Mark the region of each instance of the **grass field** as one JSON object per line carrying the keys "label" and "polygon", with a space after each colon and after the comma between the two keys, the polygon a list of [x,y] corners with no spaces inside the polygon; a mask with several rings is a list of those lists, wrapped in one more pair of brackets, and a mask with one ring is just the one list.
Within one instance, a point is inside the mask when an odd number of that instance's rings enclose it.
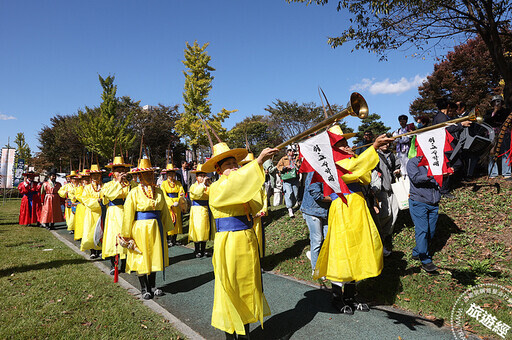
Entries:
{"label": "grass field", "polygon": [[81,256],[75,253],[46,230],[41,228],[18,226],[17,222],[20,200],[9,200],[0,209],[0,285],[2,289],[0,315],[0,339],[129,339],[155,338],[160,339],[184,339],[183,335],[173,329],[165,319],[145,306],[92,264]]}

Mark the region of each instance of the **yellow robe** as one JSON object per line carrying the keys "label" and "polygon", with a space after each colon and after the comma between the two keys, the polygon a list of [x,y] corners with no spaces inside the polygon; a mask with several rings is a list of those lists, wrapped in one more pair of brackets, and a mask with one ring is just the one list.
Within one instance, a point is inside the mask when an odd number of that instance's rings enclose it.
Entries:
{"label": "yellow robe", "polygon": [[100,194],[101,189],[97,191],[94,190],[92,184],[90,184],[84,187],[82,195],[82,202],[85,207],[83,225],[83,232],[81,244],[80,251],[91,250],[89,249],[101,250],[101,245],[97,246],[94,243],[94,235],[97,222],[101,215],[101,207],[99,202]]}
{"label": "yellow robe", "polygon": [[207,187],[201,183],[196,182],[189,188],[189,193],[192,204],[190,209],[189,226],[189,241],[196,242],[201,242],[210,240],[214,238],[215,222],[212,214],[209,213],[209,207],[207,206],[194,205],[193,201],[204,200],[208,201],[209,197],[209,187]]}
{"label": "yellow robe", "polygon": [[84,186],[80,185],[76,190],[74,199],[75,198],[74,202],[77,204],[76,208],[75,219],[75,225],[74,240],[79,240],[82,238],[83,232],[83,226],[85,210],[85,207],[82,202],[82,195],[84,187]]}
{"label": "yellow robe", "polygon": [[[141,184],[135,188],[131,190],[126,199],[124,206],[124,215],[121,236],[134,239],[135,243],[142,253],[141,255],[132,250],[127,250],[127,256],[126,273],[135,271],[140,275],[164,270],[169,264],[168,247],[165,238],[168,231],[174,228],[168,208],[162,190],[156,186],[154,192],[154,199],[150,200],[144,193]],[[163,230],[163,236],[160,232],[158,224],[156,219],[147,219],[135,220],[136,211],[160,211]],[[162,250],[162,237],[164,242],[164,246]]]}
{"label": "yellow robe", "polygon": [[[244,324],[260,321],[263,326],[263,316],[270,315],[270,310],[262,289],[261,269],[259,259],[258,241],[254,229],[250,228],[245,230],[217,232],[215,236],[214,251],[212,260],[215,276],[214,301],[211,325],[228,333],[245,334]],[[255,160],[227,176],[222,175],[219,180],[210,185],[209,203],[214,219],[233,216],[243,216],[249,213],[256,214],[263,205],[260,192],[265,176],[263,169]]]}
{"label": "yellow robe", "polygon": [[128,185],[123,187],[118,181],[110,181],[103,186],[101,190],[102,203],[107,207],[102,244],[102,255],[103,259],[119,254],[121,259],[126,258],[126,249],[117,244],[117,235],[121,233],[124,211],[124,204],[114,205],[109,205],[109,202],[113,201],[116,199],[126,199],[127,196],[132,186],[136,186],[131,183]]}
{"label": "yellow robe", "polygon": [[[333,201],[330,208],[328,218],[328,232],[317,261],[314,275],[315,279],[323,276],[332,281],[342,282],[357,281],[380,275],[383,265],[382,243],[378,231],[369,211],[363,194],[359,191],[346,195],[348,206],[339,198]],[[342,178],[345,183],[355,183],[366,185],[370,183],[371,177],[371,170],[379,163],[379,158],[374,148],[370,147],[357,157],[342,160],[337,163],[345,169],[351,171],[351,174],[345,174]]]}
{"label": "yellow robe", "polygon": [[[260,254],[260,258],[263,257],[264,251],[263,246],[263,230],[262,217],[258,217],[254,218],[254,225],[253,227],[256,233],[256,234],[258,241]],[[263,213],[268,214],[268,205],[266,192],[264,188],[262,187],[260,191],[261,197],[262,195],[263,207],[258,213]]]}
{"label": "yellow robe", "polygon": [[[58,193],[60,197],[69,200],[73,203],[75,192],[77,188],[71,183],[67,183],[59,189]],[[66,219],[67,230],[74,230],[74,223],[75,215],[72,211],[72,208],[67,206],[67,202],[66,201],[65,210],[65,221]]]}
{"label": "yellow robe", "polygon": [[[168,208],[174,213],[176,217],[176,221],[174,223],[174,230],[169,231],[168,235],[172,235],[179,234],[183,233],[182,226],[182,217],[181,208],[178,206],[174,207],[173,205],[175,202],[179,202],[180,198],[185,197],[185,192],[180,182],[175,180],[172,181],[173,185],[171,188],[171,183],[169,180],[165,180],[160,186],[165,196],[165,198]],[[167,195],[170,193],[175,193],[179,197],[172,198]]]}

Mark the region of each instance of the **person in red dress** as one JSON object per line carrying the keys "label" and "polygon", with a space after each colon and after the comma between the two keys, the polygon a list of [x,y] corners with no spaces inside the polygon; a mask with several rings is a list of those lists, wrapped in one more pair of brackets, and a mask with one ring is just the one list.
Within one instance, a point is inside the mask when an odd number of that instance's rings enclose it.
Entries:
{"label": "person in red dress", "polygon": [[23,182],[18,185],[19,192],[23,195],[21,202],[19,220],[19,224],[28,226],[32,224],[38,224],[39,218],[41,211],[41,202],[39,193],[41,186],[40,184],[34,181],[34,177],[38,175],[38,174],[31,171],[23,174],[25,178]]}
{"label": "person in red dress", "polygon": [[41,218],[40,222],[45,227],[50,230],[54,230],[54,224],[60,222],[64,221],[62,212],[61,207],[61,199],[58,192],[61,187],[60,183],[56,181],[56,169],[51,169],[53,170],[49,173],[49,177],[48,181],[44,182],[41,187],[41,194],[43,205],[42,204]]}

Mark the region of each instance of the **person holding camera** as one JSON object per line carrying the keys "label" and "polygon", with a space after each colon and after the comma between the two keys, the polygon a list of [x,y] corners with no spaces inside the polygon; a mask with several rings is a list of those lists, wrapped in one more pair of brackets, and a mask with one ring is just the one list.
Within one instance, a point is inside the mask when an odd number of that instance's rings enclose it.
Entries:
{"label": "person holding camera", "polygon": [[[511,134],[509,129],[505,134],[501,145],[501,149],[497,151],[500,156],[495,161],[494,156],[496,147],[495,145],[491,151],[491,158],[488,167],[488,174],[489,178],[496,178],[499,173],[499,167],[501,164],[501,173],[504,179],[511,180],[512,170],[507,160],[507,155],[509,151]],[[495,130],[496,138],[497,139],[499,135],[501,127],[504,123],[510,113],[510,110],[504,106],[504,98],[500,95],[495,95],[491,101],[492,111],[489,111],[484,117],[484,122],[490,125]]]}
{"label": "person holding camera", "polygon": [[300,167],[300,161],[292,148],[288,148],[286,156],[281,158],[276,166],[281,175],[281,178],[283,181],[285,203],[288,210],[289,216],[293,218],[294,216],[293,208],[297,207],[298,200],[299,186],[299,181],[298,170]]}

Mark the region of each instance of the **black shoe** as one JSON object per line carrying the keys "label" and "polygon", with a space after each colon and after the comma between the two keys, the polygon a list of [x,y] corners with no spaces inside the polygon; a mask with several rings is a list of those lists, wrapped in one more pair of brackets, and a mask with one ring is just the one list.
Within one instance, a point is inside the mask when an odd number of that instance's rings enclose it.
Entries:
{"label": "black shoe", "polygon": [[344,303],[345,302],[341,299],[333,299],[331,302],[334,308],[340,313],[349,315],[353,315],[355,313],[354,312],[351,306]]}
{"label": "black shoe", "polygon": [[196,253],[195,254],[196,259],[197,258],[201,258],[203,256],[202,253],[198,252]]}
{"label": "black shoe", "polygon": [[414,256],[411,256],[412,261],[413,260],[420,261],[420,260],[419,256],[418,256],[412,255]]}
{"label": "black shoe", "polygon": [[424,264],[422,264],[422,269],[429,273],[434,272],[438,270],[438,267],[431,262],[430,263]]}
{"label": "black shoe", "polygon": [[115,268],[111,268],[110,272],[108,273],[113,276],[115,273]]}
{"label": "black shoe", "polygon": [[163,296],[164,294],[164,293],[161,289],[157,288],[155,290],[154,288],[153,295],[156,296]]}

